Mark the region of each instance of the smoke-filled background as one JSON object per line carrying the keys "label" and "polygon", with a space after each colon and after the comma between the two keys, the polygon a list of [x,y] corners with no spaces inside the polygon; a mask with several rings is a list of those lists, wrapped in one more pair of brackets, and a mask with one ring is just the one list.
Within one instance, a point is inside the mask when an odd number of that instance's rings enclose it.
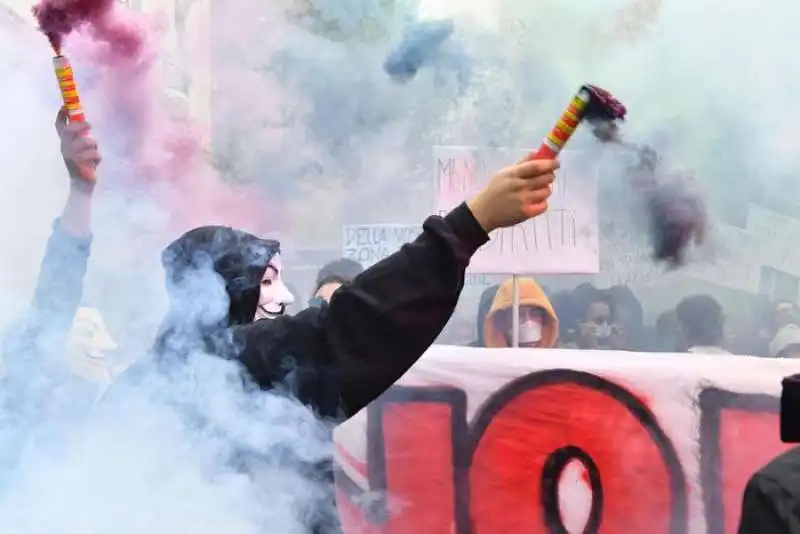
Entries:
{"label": "smoke-filled background", "polygon": [[[430,211],[432,145],[535,147],[576,88],[587,81],[609,89],[629,107],[626,137],[659,149],[669,169],[692,174],[706,195],[714,226],[709,245],[684,272],[665,275],[649,264],[644,231],[626,216],[632,203],[622,160],[599,150],[584,132],[573,143],[603,157],[600,214],[603,272],[592,279],[602,284],[629,283],[647,298],[647,315],[655,316],[683,294],[701,289],[740,309],[759,291],[773,297],[777,278],[797,294],[800,258],[792,252],[790,230],[800,216],[794,175],[800,168],[795,128],[800,71],[791,49],[800,7],[794,2],[733,4],[716,0],[490,1],[456,2],[285,0],[190,1],[121,5],[142,32],[146,51],[133,63],[119,65],[87,35],[74,35],[66,43],[104,159],[94,203],[94,242],[83,302],[100,310],[119,348],[113,356],[123,365],[147,352],[166,303],[159,257],[162,246],[193,224],[225,222],[283,240],[287,278],[297,289],[300,303],[308,297],[308,272],[341,253],[341,224],[382,222],[418,224]],[[10,532],[154,532],[265,532],[292,533],[305,522],[303,496],[313,493],[279,465],[266,475],[269,485],[232,473],[218,473],[219,443],[179,431],[170,411],[145,399],[132,399],[127,420],[105,411],[91,425],[60,425],[61,418],[36,421],[41,434],[57,436],[26,456],[14,494],[0,494],[0,525]],[[53,124],[59,101],[46,40],[34,30],[23,1],[0,9],[5,127],[0,135],[0,251],[0,326],[7,327],[26,313],[51,223],[61,210],[69,186]],[[270,396],[251,399],[227,393],[216,363],[203,361],[196,372],[206,378],[194,401],[217,420],[259,447],[322,443],[323,430],[288,401]],[[412,80],[396,84],[383,69],[386,56],[418,21],[452,17],[456,30]],[[752,205],[775,215],[757,228],[748,227]],[[571,287],[583,280],[572,277],[542,278],[551,287]],[[244,424],[257,410],[261,414],[256,431]],[[171,98],[176,92],[190,95],[189,101]],[[475,298],[468,287],[464,307]]]}
{"label": "smoke-filled background", "polygon": [[[369,1],[347,8],[318,3],[292,4],[290,22],[278,15],[231,8],[215,18],[214,148],[236,178],[269,181],[272,196],[287,195],[291,200],[282,214],[298,246],[340,251],[341,223],[416,223],[430,211],[432,144],[535,147],[570,94],[586,80],[611,90],[630,108],[626,137],[635,142],[650,144],[662,154],[667,168],[693,177],[705,193],[716,229],[701,256],[714,265],[695,265],[692,279],[679,274],[667,279],[651,264],[642,226],[625,218],[632,200],[620,157],[604,158],[601,207],[604,273],[593,279],[602,284],[627,283],[643,286],[653,316],[676,303],[675,278],[685,285],[685,292],[704,290],[709,281],[721,286],[709,289],[725,302],[744,307],[747,293],[758,291],[761,263],[794,277],[793,259],[778,256],[779,241],[766,235],[767,228],[748,228],[748,205],[754,203],[783,215],[796,215],[788,188],[794,163],[790,103],[775,91],[793,91],[795,66],[777,43],[789,32],[792,6],[761,13],[755,4],[721,10],[722,4],[645,1],[582,3],[579,9],[545,1],[520,7],[518,3],[478,2],[465,7],[444,2],[421,6]],[[395,85],[381,68],[387,53],[418,19],[453,17],[457,29],[434,60],[409,83]],[[577,278],[543,279],[551,287],[575,285]],[[573,143],[587,151],[598,150],[585,134]],[[752,255],[752,240],[763,244],[763,262]],[[238,35],[225,35],[234,18]]]}

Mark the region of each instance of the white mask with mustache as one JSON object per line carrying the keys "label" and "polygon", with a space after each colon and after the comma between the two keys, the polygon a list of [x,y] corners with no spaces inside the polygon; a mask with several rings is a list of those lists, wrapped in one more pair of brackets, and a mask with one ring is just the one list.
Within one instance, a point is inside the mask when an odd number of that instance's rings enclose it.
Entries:
{"label": "white mask with mustache", "polygon": [[282,280],[282,264],[279,252],[271,260],[268,265],[262,278],[259,296],[259,301],[254,320],[267,319],[273,319],[282,315],[285,313],[286,307],[294,303],[294,297],[291,292]]}

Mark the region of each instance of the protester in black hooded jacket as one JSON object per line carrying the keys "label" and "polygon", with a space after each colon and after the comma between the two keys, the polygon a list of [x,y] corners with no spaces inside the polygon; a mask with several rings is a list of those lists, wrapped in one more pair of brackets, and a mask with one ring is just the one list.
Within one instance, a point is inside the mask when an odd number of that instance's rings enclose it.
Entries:
{"label": "protester in black hooded jacket", "polygon": [[[55,124],[61,143],[61,152],[70,180],[69,194],[60,217],[53,222],[51,235],[47,243],[31,305],[21,319],[10,327],[3,337],[0,363],[0,493],[4,489],[19,462],[20,455],[33,439],[46,443],[51,437],[43,428],[52,431],[56,423],[65,423],[88,412],[101,390],[102,385],[70,371],[83,370],[78,365],[69,368],[67,342],[81,298],[92,238],[90,224],[92,197],[95,183],[84,179],[80,169],[96,170],[100,160],[97,145],[89,132],[90,128],[87,123],[68,123],[66,109],[60,109]],[[99,357],[92,362],[105,363]],[[86,365],[85,360],[74,363]]]}
{"label": "protester in black hooded jacket", "polygon": [[[171,244],[163,254],[171,305],[153,350],[157,361],[183,359],[190,350],[202,350],[239,360],[247,372],[247,377],[264,390],[280,384],[321,416],[340,420],[354,415],[387,389],[408,370],[436,339],[455,309],[471,256],[488,240],[487,232],[523,221],[544,212],[555,162],[524,162],[497,172],[483,191],[468,204],[462,204],[444,217],[432,216],[425,221],[422,234],[399,251],[361,273],[353,282],[337,291],[328,306],[307,308],[295,315],[255,321],[264,274],[272,258],[279,252],[279,243],[228,228],[204,227],[192,230]],[[224,281],[224,292],[218,298],[229,302],[227,316],[215,317],[207,311],[215,279]]]}
{"label": "protester in black hooded jacket", "polygon": [[[272,282],[276,269],[270,267],[280,250],[279,243],[226,227],[201,227],[188,232],[167,247],[161,258],[166,271],[170,307],[152,351],[152,360],[142,361],[122,377],[117,387],[111,386],[109,398],[124,396],[125,387],[144,382],[154,369],[171,373],[196,352],[215,354],[242,363],[245,379],[263,389],[287,391],[326,420],[341,421],[352,416],[384,392],[416,362],[440,334],[456,307],[471,256],[488,240],[488,232],[526,220],[545,212],[556,162],[537,161],[520,163],[497,172],[480,194],[443,217],[431,216],[424,222],[422,235],[336,291],[329,304],[304,309],[295,315],[261,320],[263,286]],[[330,516],[312,520],[311,532],[336,532]],[[310,471],[327,470],[322,479],[330,478],[330,466],[311,467]]]}
{"label": "protester in black hooded jacket", "polygon": [[[81,168],[94,172],[101,161],[96,143],[90,134],[90,126],[86,123],[69,123],[66,109],[62,108],[56,117],[55,126],[61,142],[61,153],[70,178],[69,194],[61,216],[53,222],[51,235],[45,250],[31,305],[23,319],[7,332],[3,340],[2,353],[10,380],[27,384],[39,381],[41,394],[53,385],[46,385],[46,379],[56,375],[66,375],[67,359],[65,355],[68,336],[81,300],[92,238],[90,225],[92,200],[95,181],[84,179]],[[76,388],[71,388],[69,396],[75,396],[81,388],[87,391],[92,401],[98,393],[97,387],[75,377]]]}

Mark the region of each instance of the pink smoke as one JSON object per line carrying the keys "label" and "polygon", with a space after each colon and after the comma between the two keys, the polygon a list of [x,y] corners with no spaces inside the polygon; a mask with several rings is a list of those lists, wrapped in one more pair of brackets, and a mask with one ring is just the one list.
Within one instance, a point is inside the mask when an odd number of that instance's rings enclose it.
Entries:
{"label": "pink smoke", "polygon": [[[235,188],[221,181],[209,162],[208,152],[203,145],[204,137],[196,125],[187,120],[176,119],[164,103],[164,85],[160,77],[158,44],[165,28],[156,19],[135,13],[112,0],[45,0],[33,9],[42,30],[48,37],[58,54],[64,44],[72,55],[91,65],[95,73],[92,89],[94,100],[102,109],[102,117],[112,122],[114,132],[122,137],[126,151],[122,155],[130,168],[125,174],[133,177],[133,188],[141,194],[153,197],[170,212],[170,233],[213,221],[264,232],[277,218],[277,214],[266,205],[262,193],[253,187]],[[87,109],[88,117],[92,121],[92,109]]]}
{"label": "pink smoke", "polygon": [[33,14],[37,19],[41,30],[48,38],[56,53],[60,53],[64,38],[69,34],[87,24],[98,24],[113,10],[114,0],[45,0],[33,8]]}

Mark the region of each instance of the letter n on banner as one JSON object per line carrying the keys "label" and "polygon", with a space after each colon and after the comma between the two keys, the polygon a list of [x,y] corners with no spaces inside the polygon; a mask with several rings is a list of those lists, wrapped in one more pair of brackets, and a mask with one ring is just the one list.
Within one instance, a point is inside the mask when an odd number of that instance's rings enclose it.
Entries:
{"label": "letter n on banner", "polygon": [[448,387],[414,387],[394,386],[368,407],[368,447],[369,485],[372,491],[389,492],[384,503],[389,508],[380,514],[387,520],[380,532],[387,534],[449,534],[453,532],[466,532],[465,528],[468,523],[467,488],[467,451],[466,394],[459,389]]}
{"label": "letter n on banner", "polygon": [[742,497],[749,478],[769,461],[793,446],[781,443],[779,435],[779,398],[770,395],[739,393],[709,387],[699,394],[699,404],[701,413],[700,426],[700,477],[708,534],[733,534],[737,532],[741,514]]}
{"label": "letter n on banner", "polygon": [[583,532],[589,534],[685,534],[688,530],[687,483],[675,449],[644,400],[619,385],[589,373],[564,369],[538,372],[521,377],[495,393],[482,408],[473,422],[471,462],[469,483],[472,532],[483,534],[562,534],[567,532],[559,505],[558,482],[566,465],[575,460],[582,464],[592,491],[591,511]]}

